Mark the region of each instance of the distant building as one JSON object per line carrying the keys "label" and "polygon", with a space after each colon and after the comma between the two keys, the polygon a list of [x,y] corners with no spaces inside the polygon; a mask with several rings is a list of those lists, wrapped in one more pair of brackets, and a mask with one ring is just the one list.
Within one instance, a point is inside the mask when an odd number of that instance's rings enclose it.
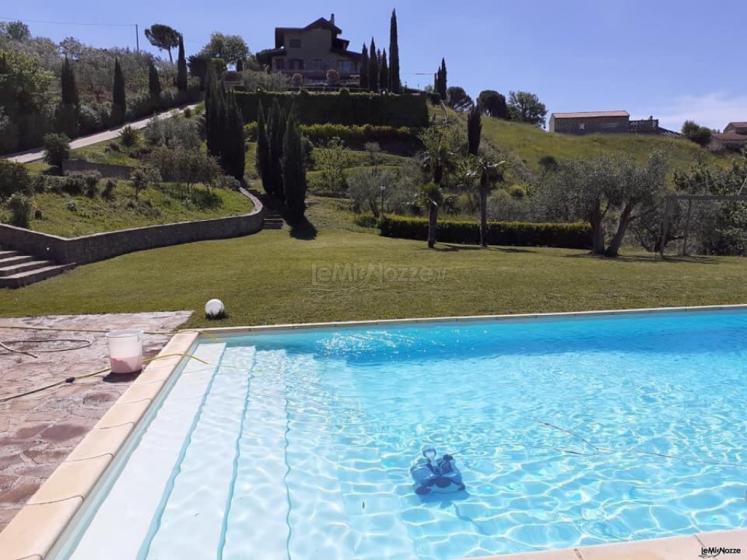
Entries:
{"label": "distant building", "polygon": [[712,141],[719,147],[738,150],[746,146],[747,146],[747,122],[729,122],[722,133],[717,133],[712,135]]}
{"label": "distant building", "polygon": [[639,120],[630,120],[629,112],[622,110],[615,110],[611,111],[578,112],[568,113],[553,113],[550,118],[548,131],[553,132],[578,135],[598,133],[621,133],[678,135],[677,133],[661,128],[658,119],[651,118]]}
{"label": "distant building", "polygon": [[315,80],[325,80],[328,69],[335,69],[342,80],[358,73],[361,57],[360,53],[348,50],[349,41],[338,37],[343,32],[335,23],[334,13],[329,19],[320,18],[305,27],[300,28],[288,27],[279,27],[275,29],[275,48],[262,51],[256,54],[260,63],[270,66],[272,70],[282,72],[291,76],[297,73],[308,79]]}

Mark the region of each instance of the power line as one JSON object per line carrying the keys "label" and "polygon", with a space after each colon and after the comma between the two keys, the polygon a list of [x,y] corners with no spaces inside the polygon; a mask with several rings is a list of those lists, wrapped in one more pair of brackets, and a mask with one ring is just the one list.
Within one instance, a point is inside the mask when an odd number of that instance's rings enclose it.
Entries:
{"label": "power line", "polygon": [[24,20],[13,18],[0,17],[0,21],[9,22],[20,21],[24,23],[36,24],[59,25],[93,26],[104,27],[131,27],[137,24],[132,23],[102,23],[80,22],[67,22],[53,21],[31,20]]}

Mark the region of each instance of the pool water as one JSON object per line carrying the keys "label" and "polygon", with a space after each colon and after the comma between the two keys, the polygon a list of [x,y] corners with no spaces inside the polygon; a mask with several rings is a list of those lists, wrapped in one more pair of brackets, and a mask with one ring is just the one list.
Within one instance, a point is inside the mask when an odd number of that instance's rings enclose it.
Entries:
{"label": "pool water", "polygon": [[[747,310],[728,310],[396,325],[266,332],[222,339],[205,338],[195,352],[211,365],[189,361],[114,481],[64,555],[74,558],[116,558],[333,559],[456,558],[605,543],[747,527]],[[417,496],[408,470],[427,444],[452,455],[464,478],[465,492]]]}

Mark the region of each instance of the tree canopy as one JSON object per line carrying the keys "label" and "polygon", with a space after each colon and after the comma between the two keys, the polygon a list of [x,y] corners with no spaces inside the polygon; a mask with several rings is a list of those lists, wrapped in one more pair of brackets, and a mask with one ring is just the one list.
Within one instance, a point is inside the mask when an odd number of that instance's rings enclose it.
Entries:
{"label": "tree canopy", "polygon": [[167,50],[169,57],[169,61],[173,62],[171,50],[175,48],[179,45],[180,33],[173,28],[167,25],[158,23],[152,25],[144,30],[144,33],[149,42],[154,46],[162,50]]}
{"label": "tree canopy", "polygon": [[228,35],[218,32],[214,32],[211,36],[209,42],[201,49],[200,54],[209,58],[220,58],[228,64],[236,64],[239,60],[243,60],[248,57],[250,52],[248,47],[243,38],[238,35]]}
{"label": "tree canopy", "polygon": [[511,91],[509,96],[508,107],[511,119],[532,124],[540,127],[544,126],[547,112],[545,105],[541,103],[537,95],[529,92],[521,91]]}

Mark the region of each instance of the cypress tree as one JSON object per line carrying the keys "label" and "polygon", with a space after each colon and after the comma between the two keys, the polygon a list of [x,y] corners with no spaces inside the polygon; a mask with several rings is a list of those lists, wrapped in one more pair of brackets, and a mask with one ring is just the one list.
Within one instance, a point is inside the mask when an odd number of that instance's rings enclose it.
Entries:
{"label": "cypress tree", "polygon": [[291,115],[288,120],[283,140],[282,174],[285,197],[285,202],[289,221],[296,223],[304,219],[305,209],[305,199],[307,187],[305,174],[303,149],[301,136],[298,129],[295,116]]}
{"label": "cypress tree", "polygon": [[61,102],[56,111],[55,118],[55,130],[65,133],[68,137],[75,137],[78,133],[79,109],[79,95],[74,73],[71,63],[67,57],[65,57],[62,68],[61,75]]}
{"label": "cypress tree", "polygon": [[399,60],[398,35],[398,25],[397,21],[396,10],[393,10],[391,18],[390,27],[389,69],[389,89],[394,93],[401,93],[400,67]]}
{"label": "cypress tree", "polygon": [[61,101],[63,105],[71,105],[77,107],[80,105],[78,89],[73,69],[69,59],[65,57],[62,68],[61,75]]}
{"label": "cypress tree", "polygon": [[222,86],[216,76],[214,70],[209,68],[206,80],[205,109],[205,119],[206,137],[208,153],[218,158],[222,151],[222,142],[224,126],[224,117],[225,113],[224,106],[224,97]]}
{"label": "cypress tree", "polygon": [[389,71],[388,67],[386,50],[384,49],[379,58],[380,62],[379,82],[381,90],[388,90],[389,86]]}
{"label": "cypress tree", "polygon": [[224,120],[223,143],[221,157],[221,165],[226,174],[230,175],[243,182],[245,167],[245,149],[243,119],[236,100],[234,93],[231,91],[226,94]]}
{"label": "cypress tree", "polygon": [[440,68],[441,75],[440,84],[440,88],[439,92],[443,100],[447,100],[447,88],[448,90],[447,81],[447,71],[446,67],[445,58],[442,58],[441,69]]}
{"label": "cypress tree", "polygon": [[468,153],[477,156],[479,150],[481,135],[481,109],[479,106],[475,106],[469,111],[467,122],[468,144]]}
{"label": "cypress tree", "polygon": [[178,55],[177,70],[176,85],[179,91],[186,91],[188,87],[187,62],[186,61],[183,41],[183,37],[180,33],[179,38]]}
{"label": "cypress tree", "polygon": [[364,43],[362,50],[362,53],[360,66],[359,71],[359,84],[361,89],[365,90],[369,90],[369,56],[367,47]]}
{"label": "cypress tree", "polygon": [[151,59],[149,62],[149,94],[154,111],[160,107],[160,103],[161,87],[159,75],[155,65]]}
{"label": "cypress tree", "polygon": [[275,98],[272,108],[271,127],[268,129],[270,149],[270,160],[269,164],[272,187],[275,195],[282,200],[284,199],[284,188],[281,162],[283,157],[283,141],[286,129],[287,119],[287,115]]}
{"label": "cypress tree", "polygon": [[113,124],[117,125],[124,122],[126,111],[126,105],[125,82],[121,67],[118,59],[115,59],[114,73],[112,93],[112,97],[111,120]]}
{"label": "cypress tree", "polygon": [[368,77],[370,91],[379,92],[379,72],[378,57],[374,39],[372,38],[369,50],[369,62],[368,69],[369,79]]}
{"label": "cypress tree", "polygon": [[261,178],[264,190],[269,195],[273,195],[270,173],[270,148],[269,141],[262,102],[260,101],[258,106],[257,123],[257,137],[256,160],[255,164],[257,171]]}

